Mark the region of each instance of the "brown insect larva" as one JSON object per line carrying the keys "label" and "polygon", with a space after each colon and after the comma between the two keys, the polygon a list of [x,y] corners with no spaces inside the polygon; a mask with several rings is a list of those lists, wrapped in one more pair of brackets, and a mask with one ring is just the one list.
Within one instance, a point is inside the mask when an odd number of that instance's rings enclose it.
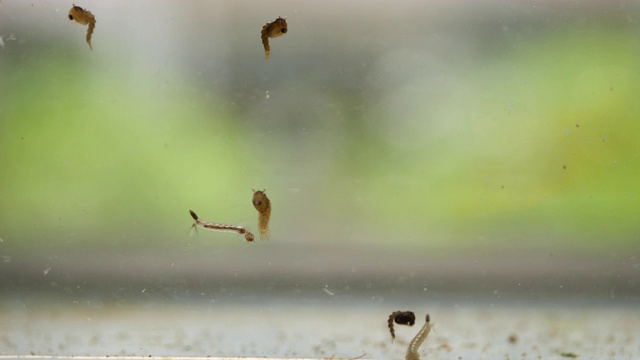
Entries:
{"label": "brown insect larva", "polygon": [[269,240],[269,224],[271,213],[271,203],[265,192],[267,190],[260,190],[256,191],[252,189],[254,192],[252,202],[254,206],[259,213],[258,222],[258,227],[260,234],[262,240]]}
{"label": "brown insect larva", "polygon": [[269,38],[276,38],[282,36],[286,34],[288,30],[288,26],[285,18],[278,17],[276,20],[263,26],[261,33],[261,37],[264,48],[265,54],[265,59],[268,59],[270,55],[270,51]]}
{"label": "brown insect larva", "polygon": [[415,324],[415,314],[411,311],[394,311],[388,318],[388,326],[393,340],[395,337],[394,322],[398,324],[412,326]]}
{"label": "brown insect larva", "polygon": [[88,28],[86,36],[86,41],[92,51],[91,37],[95,28],[96,21],[94,16],[91,12],[73,4],[73,6],[69,12],[68,16],[70,21],[74,21],[82,25],[88,25]]}
{"label": "brown insect larva", "polygon": [[220,224],[213,223],[200,220],[194,211],[190,210],[189,212],[194,220],[194,224],[192,225],[192,229],[196,229],[198,225],[208,230],[222,232],[232,232],[244,235],[247,242],[254,242],[254,235],[245,228],[240,226]]}
{"label": "brown insect larva", "polygon": [[409,344],[405,358],[405,360],[420,360],[419,348],[425,340],[429,333],[433,325],[430,322],[430,317],[428,313],[426,316],[426,323],[422,328],[416,335]]}

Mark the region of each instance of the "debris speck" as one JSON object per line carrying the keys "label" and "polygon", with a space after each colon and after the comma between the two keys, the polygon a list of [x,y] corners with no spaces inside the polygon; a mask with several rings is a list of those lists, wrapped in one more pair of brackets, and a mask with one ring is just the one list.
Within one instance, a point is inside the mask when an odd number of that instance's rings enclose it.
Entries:
{"label": "debris speck", "polygon": [[266,91],[265,96],[265,100],[268,100],[270,98],[269,91]]}
{"label": "debris speck", "polygon": [[146,288],[143,288],[141,292],[142,293],[144,293],[146,290]]}
{"label": "debris speck", "polygon": [[50,267],[46,269],[43,271],[44,276],[45,276],[50,272],[52,268]]}
{"label": "debris speck", "polygon": [[561,357],[572,358],[576,358],[580,356],[572,352],[561,352],[560,355]]}

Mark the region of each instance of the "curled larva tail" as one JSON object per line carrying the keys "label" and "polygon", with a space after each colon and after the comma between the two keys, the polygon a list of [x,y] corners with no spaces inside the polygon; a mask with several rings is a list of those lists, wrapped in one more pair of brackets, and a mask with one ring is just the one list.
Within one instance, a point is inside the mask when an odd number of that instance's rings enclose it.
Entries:
{"label": "curled larva tail", "polygon": [[95,28],[95,21],[89,23],[87,32],[86,37],[86,41],[92,51],[92,46],[91,41],[92,35]]}
{"label": "curled larva tail", "polygon": [[269,207],[264,213],[260,213],[259,215],[258,222],[258,226],[260,234],[262,240],[268,240],[270,236],[269,233],[269,224],[271,212],[271,207]]}
{"label": "curled larva tail", "polygon": [[263,44],[265,54],[265,58],[268,59],[270,55],[270,49],[269,40],[267,32],[267,25],[265,25],[262,30],[261,33],[262,44]]}
{"label": "curled larva tail", "polygon": [[408,347],[406,355],[405,360],[420,360],[419,348],[427,337],[432,327],[429,314],[426,314],[426,323],[414,338],[413,338]]}

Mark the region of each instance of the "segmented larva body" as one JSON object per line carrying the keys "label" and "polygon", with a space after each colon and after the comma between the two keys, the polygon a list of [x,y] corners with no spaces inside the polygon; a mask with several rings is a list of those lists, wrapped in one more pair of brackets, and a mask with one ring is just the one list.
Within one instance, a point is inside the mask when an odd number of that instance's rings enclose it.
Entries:
{"label": "segmented larva body", "polygon": [[271,213],[271,202],[266,195],[265,190],[260,190],[256,191],[252,189],[254,192],[252,202],[254,206],[259,213],[258,222],[258,228],[260,232],[260,236],[262,240],[269,240],[269,224]]}
{"label": "segmented larva body", "polygon": [[280,37],[286,34],[288,30],[288,26],[285,18],[278,17],[276,20],[263,26],[261,33],[262,45],[263,43],[265,54],[265,59],[268,59],[270,55],[270,51],[269,38],[275,38]]}
{"label": "segmented larva body", "polygon": [[231,232],[239,234],[244,235],[247,242],[254,242],[254,235],[245,228],[240,226],[213,223],[200,220],[194,211],[190,210],[189,212],[194,220],[194,225],[193,223],[192,228],[199,226],[204,228],[208,230],[220,232]]}
{"label": "segmented larva body", "polygon": [[69,12],[68,16],[69,20],[74,21],[81,25],[88,25],[86,37],[86,41],[92,51],[91,38],[96,24],[96,20],[94,16],[91,12],[80,7],[74,4]]}
{"label": "segmented larva body", "polygon": [[429,314],[426,314],[426,323],[409,344],[406,355],[405,360],[420,360],[419,348],[427,337],[432,327]]}

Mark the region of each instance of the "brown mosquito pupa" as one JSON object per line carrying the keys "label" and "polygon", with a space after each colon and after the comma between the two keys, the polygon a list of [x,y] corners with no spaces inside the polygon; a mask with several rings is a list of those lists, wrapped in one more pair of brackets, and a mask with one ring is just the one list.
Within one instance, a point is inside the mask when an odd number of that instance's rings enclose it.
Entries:
{"label": "brown mosquito pupa", "polygon": [[394,323],[402,325],[414,326],[415,322],[415,314],[411,311],[395,311],[389,315],[388,320],[388,327],[391,334],[392,340],[395,339]]}
{"label": "brown mosquito pupa", "polygon": [[271,202],[267,196],[265,192],[267,190],[256,190],[251,189],[254,191],[252,202],[255,208],[259,212],[258,221],[258,227],[260,234],[261,240],[269,240],[269,224],[271,213]]}
{"label": "brown mosquito pupa", "polygon": [[284,35],[288,32],[288,26],[285,18],[279,17],[276,20],[263,26],[261,33],[262,45],[263,43],[265,54],[265,59],[269,59],[270,55],[270,51],[269,38],[275,38],[280,37]]}
{"label": "brown mosquito pupa", "polygon": [[73,6],[69,12],[68,16],[69,20],[74,21],[81,25],[88,25],[86,37],[86,41],[92,51],[91,37],[95,28],[96,21],[94,16],[91,12],[73,4]]}

